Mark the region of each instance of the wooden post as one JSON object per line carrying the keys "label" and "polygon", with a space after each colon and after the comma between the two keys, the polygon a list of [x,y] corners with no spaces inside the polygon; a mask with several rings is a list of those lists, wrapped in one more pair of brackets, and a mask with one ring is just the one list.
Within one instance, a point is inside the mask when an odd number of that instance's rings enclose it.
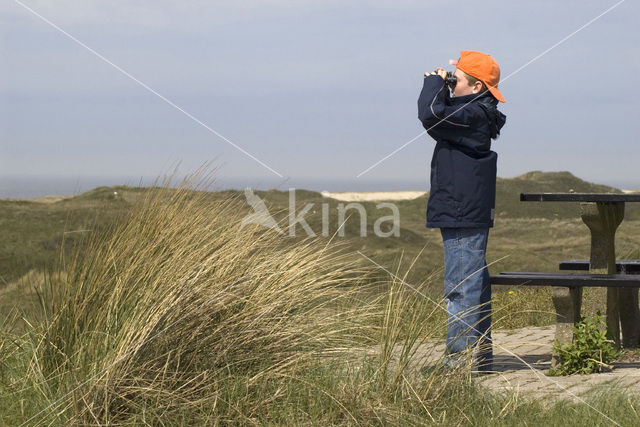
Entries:
{"label": "wooden post", "polygon": [[[574,323],[579,319],[581,307],[582,295],[582,287],[573,287],[569,288],[563,287],[552,287],[552,298],[556,312],[555,339],[560,346],[567,344],[571,344],[573,336]],[[561,363],[559,354],[554,353],[552,356],[551,366],[554,367]]]}
{"label": "wooden post", "polygon": [[620,288],[618,292],[619,300],[620,320],[622,332],[622,345],[627,348],[637,347],[640,343],[640,315],[638,295],[638,288]]}
{"label": "wooden post", "polygon": [[[590,272],[595,273],[616,274],[615,233],[624,216],[624,202],[582,202],[581,207],[581,215],[583,222],[589,227],[591,235]],[[609,287],[607,291],[607,337],[615,342],[620,347],[620,316],[618,300],[619,289]]]}

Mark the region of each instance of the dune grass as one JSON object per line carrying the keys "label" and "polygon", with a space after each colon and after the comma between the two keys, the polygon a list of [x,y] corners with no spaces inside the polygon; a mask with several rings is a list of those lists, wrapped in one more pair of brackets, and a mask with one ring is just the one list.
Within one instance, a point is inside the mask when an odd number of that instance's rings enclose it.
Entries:
{"label": "dune grass", "polygon": [[[0,348],[2,359],[2,421],[8,424],[24,422],[30,425],[71,424],[255,423],[303,421],[359,423],[358,419],[400,419],[407,402],[420,402],[408,411],[424,415],[444,390],[441,383],[408,380],[408,366],[417,345],[429,338],[430,310],[398,281],[391,281],[380,298],[361,299],[369,286],[379,288],[371,269],[363,268],[354,256],[341,252],[338,245],[309,240],[290,242],[275,233],[251,225],[240,229],[242,214],[234,197],[220,198],[188,185],[177,189],[156,187],[149,190],[107,230],[86,234],[71,257],[61,257],[57,269],[47,273],[29,273],[18,286],[4,288],[5,297],[29,288],[30,306],[4,320]],[[399,359],[394,352],[398,341],[402,341]]]}
{"label": "dune grass", "polygon": [[[23,364],[23,386],[31,394],[29,407],[20,406],[21,415],[43,424],[51,421],[87,423],[117,423],[153,409],[155,416],[190,410],[204,404],[233,411],[233,404],[224,405],[221,395],[228,392],[227,382],[239,375],[247,380],[247,386],[261,386],[266,379],[304,368],[312,361],[344,353],[348,345],[371,342],[370,313],[350,300],[350,295],[368,276],[335,252],[305,241],[292,246],[283,245],[278,236],[250,226],[239,230],[238,200],[212,199],[206,194],[186,187],[178,189],[153,188],[109,232],[89,234],[79,251],[57,271],[47,274],[37,293],[43,310],[25,321],[29,326],[25,335],[9,337],[5,334],[2,349],[9,352],[5,359]],[[20,344],[10,351],[9,338]],[[49,408],[40,413],[36,408]]]}

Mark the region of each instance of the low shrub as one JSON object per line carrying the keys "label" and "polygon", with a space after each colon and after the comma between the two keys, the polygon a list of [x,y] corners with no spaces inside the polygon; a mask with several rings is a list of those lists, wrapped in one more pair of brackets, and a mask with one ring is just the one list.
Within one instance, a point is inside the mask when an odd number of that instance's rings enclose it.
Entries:
{"label": "low shrub", "polygon": [[560,345],[556,342],[553,348],[554,353],[559,355],[560,363],[557,367],[550,369],[549,375],[591,374],[611,370],[610,362],[614,360],[619,354],[612,341],[606,338],[606,325],[601,314],[597,313],[594,317],[581,318],[574,326],[573,339],[571,344]]}

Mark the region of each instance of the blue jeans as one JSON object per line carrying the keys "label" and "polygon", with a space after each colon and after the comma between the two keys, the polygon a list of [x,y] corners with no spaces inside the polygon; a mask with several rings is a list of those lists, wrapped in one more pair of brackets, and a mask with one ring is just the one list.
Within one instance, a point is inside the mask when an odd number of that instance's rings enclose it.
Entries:
{"label": "blue jeans", "polygon": [[444,248],[444,298],[449,316],[447,332],[445,364],[456,365],[463,362],[460,353],[468,349],[472,351],[475,370],[493,370],[493,358],[491,334],[491,291],[490,280],[485,258],[489,228],[441,228]]}

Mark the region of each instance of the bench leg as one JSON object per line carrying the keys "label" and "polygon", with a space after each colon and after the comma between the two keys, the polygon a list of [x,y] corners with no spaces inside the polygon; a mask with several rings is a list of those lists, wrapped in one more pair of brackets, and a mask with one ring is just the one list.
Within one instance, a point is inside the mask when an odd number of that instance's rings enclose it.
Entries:
{"label": "bench leg", "polygon": [[[572,343],[573,335],[574,323],[579,319],[581,310],[582,294],[582,287],[576,287],[566,288],[562,287],[552,287],[552,297],[556,312],[556,327],[555,340],[561,345]],[[560,364],[559,355],[554,353],[552,356],[552,368]]]}
{"label": "bench leg", "polygon": [[607,290],[607,307],[606,316],[607,334],[607,338],[614,341],[616,348],[620,348],[621,343],[620,336],[620,316],[619,293],[620,289],[618,288],[609,287]]}
{"label": "bench leg", "polygon": [[[581,215],[583,222],[590,228],[591,236],[590,273],[595,273],[616,274],[615,238],[616,229],[624,217],[625,202],[617,202],[609,203],[599,202],[597,203],[581,203]],[[614,340],[618,348],[620,344],[620,317],[618,289],[614,288],[607,288],[607,337]]]}
{"label": "bench leg", "polygon": [[618,291],[620,315],[620,320],[622,332],[622,343],[625,348],[637,347],[640,343],[640,312],[638,304],[638,288],[620,288]]}

